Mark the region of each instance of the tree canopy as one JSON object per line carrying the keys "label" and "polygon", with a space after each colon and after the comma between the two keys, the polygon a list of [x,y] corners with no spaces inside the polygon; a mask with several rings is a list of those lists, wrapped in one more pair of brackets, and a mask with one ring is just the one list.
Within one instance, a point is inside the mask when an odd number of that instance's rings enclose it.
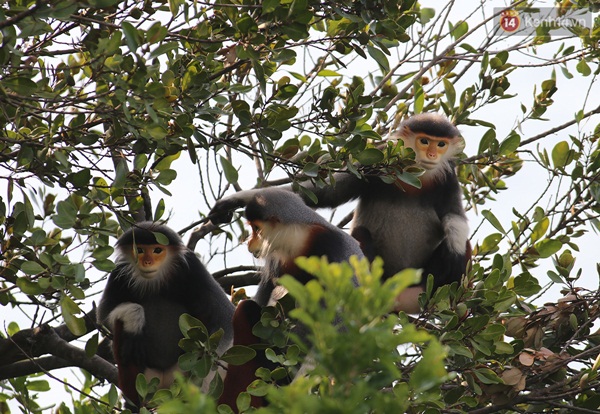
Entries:
{"label": "tree canopy", "polygon": [[[102,329],[95,324],[94,305],[112,268],[115,239],[136,220],[169,220],[227,290],[235,288],[234,299],[244,295],[240,288],[256,283],[256,265],[240,245],[246,233],[242,219],[219,229],[205,219],[213,203],[224,195],[241,189],[310,180],[322,185],[338,170],[357,175],[377,172],[383,178],[420,186],[413,153],[401,147],[382,149],[377,144],[409,114],[443,112],[460,128],[467,145],[457,167],[472,228],[473,267],[462,283],[426,292],[421,315],[388,314],[390,300],[419,274],[410,269],[382,283],[380,263],[326,264],[313,257],[300,263],[317,278],[304,287],[285,277],[282,281],[299,304],[291,314],[308,326],[318,369],[290,386],[276,387],[279,371],[263,371],[251,393],[267,396],[271,404],[264,412],[560,412],[599,412],[600,336],[594,331],[600,312],[598,290],[600,267],[594,248],[600,228],[600,102],[598,95],[600,21],[596,1],[516,2],[509,7],[491,2],[426,2],[387,0],[225,0],[221,1],[9,0],[0,5],[0,301],[3,317],[0,338],[0,412],[34,412],[47,405],[49,389],[66,389],[64,396],[51,397],[55,413],[111,412],[122,408],[116,387],[116,372]],[[159,412],[217,411],[213,397],[201,395],[191,378],[153,395]],[[306,352],[282,333],[289,323],[268,308],[262,318],[262,332],[282,353],[271,356],[285,366],[297,364]],[[207,339],[199,335],[194,321],[181,321],[188,340],[183,368],[199,375]],[[81,383],[63,385],[56,368],[81,367]],[[349,330],[339,333],[330,322],[340,302]],[[343,228],[349,220],[342,208],[329,217]],[[348,288],[353,270],[362,282],[359,289]],[[250,397],[244,393],[237,402],[246,411]],[[152,384],[139,384],[139,392],[153,394]]]}

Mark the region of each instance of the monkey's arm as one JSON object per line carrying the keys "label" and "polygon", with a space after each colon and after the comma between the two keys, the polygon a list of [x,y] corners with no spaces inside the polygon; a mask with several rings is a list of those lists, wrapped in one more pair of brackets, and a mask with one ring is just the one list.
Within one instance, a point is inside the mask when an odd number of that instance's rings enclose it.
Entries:
{"label": "monkey's arm", "polygon": [[217,201],[210,211],[208,216],[214,224],[222,224],[231,222],[234,210],[238,208],[244,207],[251,201],[254,196],[261,189],[252,189],[237,192],[237,193],[227,196]]}
{"label": "monkey's arm", "polygon": [[300,191],[299,194],[309,206],[328,208],[336,207],[349,201],[358,198],[365,192],[368,187],[369,183],[365,178],[359,178],[351,173],[337,173],[333,175],[333,183],[329,183],[325,186],[320,188],[311,183],[306,183],[300,184],[303,188],[313,193],[317,199],[316,203],[304,192]]}
{"label": "monkey's arm", "polygon": [[221,328],[225,331],[217,350],[220,355],[229,348],[233,339],[232,320],[235,307],[226,295],[224,290],[216,281],[192,251],[187,251],[184,256],[184,259],[187,263],[186,276],[177,282],[180,290],[179,297],[184,298],[183,302],[187,304],[186,308],[188,313],[203,322],[210,334],[214,333]]}
{"label": "monkey's arm", "polygon": [[435,210],[441,222],[443,230],[443,238],[440,244],[433,252],[424,269],[424,283],[428,274],[434,274],[434,288],[460,280],[465,273],[470,259],[469,229],[468,222],[462,203],[461,190],[454,172],[447,174],[446,179],[435,191],[438,195],[434,205]]}
{"label": "monkey's arm", "polygon": [[110,274],[97,310],[97,321],[99,324],[103,324],[112,329],[108,320],[109,314],[121,303],[131,301],[130,290],[124,281],[128,279],[126,275],[122,274],[125,271],[126,265],[118,265]]}
{"label": "monkey's arm", "polygon": [[98,308],[98,322],[107,326],[114,334],[116,326],[120,327],[119,338],[114,338],[113,345],[116,359],[123,363],[135,365],[141,372],[145,367],[145,352],[143,334],[145,322],[145,312],[141,305],[133,302],[134,298],[128,283],[129,277],[120,273],[126,270],[126,266],[119,266],[110,275]]}

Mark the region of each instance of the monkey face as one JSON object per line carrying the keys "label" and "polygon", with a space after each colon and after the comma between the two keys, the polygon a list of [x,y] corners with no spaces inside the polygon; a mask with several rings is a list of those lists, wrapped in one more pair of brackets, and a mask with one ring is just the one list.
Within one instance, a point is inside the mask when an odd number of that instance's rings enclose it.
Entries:
{"label": "monkey face", "polygon": [[133,246],[133,262],[137,264],[137,268],[141,276],[147,279],[153,279],[157,273],[166,263],[169,252],[167,246],[159,244],[138,244]]}
{"label": "monkey face", "polygon": [[[263,232],[268,224],[264,221],[260,220],[249,221],[252,230],[252,234],[250,236],[247,240],[248,248],[249,252],[253,254],[254,257],[261,257],[263,253],[264,236]],[[268,228],[267,231],[268,234]]]}
{"label": "monkey face", "polygon": [[417,135],[415,138],[415,145],[416,161],[426,169],[432,169],[436,168],[440,161],[444,161],[446,152],[447,152],[450,145],[450,140],[447,138],[432,137],[427,135]]}
{"label": "monkey face", "polygon": [[254,220],[249,222],[252,229],[252,234],[247,241],[248,245],[248,249],[256,258],[266,258],[267,256],[276,255],[280,260],[285,261],[303,255],[309,244],[312,232],[319,225],[314,225],[303,223],[282,223],[275,219],[271,220]]}

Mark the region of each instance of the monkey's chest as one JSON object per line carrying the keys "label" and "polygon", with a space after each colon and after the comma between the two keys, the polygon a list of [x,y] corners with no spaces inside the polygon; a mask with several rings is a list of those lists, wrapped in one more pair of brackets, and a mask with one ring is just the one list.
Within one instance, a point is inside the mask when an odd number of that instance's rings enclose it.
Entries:
{"label": "monkey's chest", "polygon": [[375,255],[381,256],[384,261],[385,275],[390,276],[403,269],[410,267],[421,268],[441,241],[443,236],[443,229],[442,224],[433,207],[423,203],[419,198],[405,197],[407,198],[390,200],[380,199],[366,200],[358,206],[352,227],[362,226],[368,230],[371,236]]}
{"label": "monkey's chest", "polygon": [[183,336],[179,328],[179,317],[186,311],[185,308],[176,302],[162,298],[155,298],[143,304],[145,312],[146,324],[145,322],[144,336],[148,367],[162,369],[166,369],[170,368],[177,363],[179,357],[183,352],[178,345],[179,341]]}

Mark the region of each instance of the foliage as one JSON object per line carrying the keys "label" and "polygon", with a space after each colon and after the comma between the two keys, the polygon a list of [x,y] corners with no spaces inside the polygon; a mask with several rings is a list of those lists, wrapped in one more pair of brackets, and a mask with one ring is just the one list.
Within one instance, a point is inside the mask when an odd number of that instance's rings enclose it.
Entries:
{"label": "foliage", "polygon": [[[573,25],[568,37],[558,37],[553,26],[507,36],[499,31],[491,2],[436,3],[381,0],[299,0],[233,1],[9,0],[0,5],[0,295],[4,318],[0,340],[0,410],[37,411],[46,393],[63,385],[53,373],[56,368],[82,367],[80,384],[64,385],[71,400],[54,399],[56,412],[109,412],[121,405],[114,383],[115,374],[107,344],[94,322],[93,302],[112,267],[115,237],[133,222],[143,219],[168,219],[188,233],[190,248],[202,240],[200,254],[224,287],[252,285],[247,256],[237,247],[244,234],[241,221],[221,230],[207,224],[205,215],[217,199],[233,189],[309,180],[322,184],[335,170],[357,174],[378,171],[386,178],[417,184],[419,172],[409,151],[392,145],[382,150],[376,144],[407,114],[433,111],[445,113],[459,126],[468,143],[458,169],[473,229],[474,265],[463,285],[446,286],[423,297],[424,312],[414,318],[382,314],[389,292],[376,283],[377,265],[369,272],[364,264],[352,266],[375,291],[372,302],[348,302],[344,312],[378,340],[365,346],[350,322],[346,331],[326,328],[325,319],[340,309],[320,313],[304,296],[353,294],[286,282],[303,305],[295,313],[307,326],[319,326],[316,348],[323,364],[305,380],[279,391],[268,384],[274,407],[283,407],[303,392],[302,404],[343,404],[347,411],[367,411],[365,404],[401,404],[400,411],[505,411],[598,410],[598,338],[593,329],[598,317],[597,257],[587,258],[588,233],[600,229],[600,158],[597,93],[599,21],[588,12],[597,8],[595,1],[514,2],[521,17],[541,6],[553,9],[560,16],[588,16],[592,26]],[[167,413],[214,408],[214,401],[183,380],[162,408]],[[360,375],[353,380],[323,347],[324,340],[342,346],[360,345]],[[334,275],[350,272],[346,266],[328,268],[309,261],[324,287]],[[443,384],[427,382],[436,376],[420,367],[439,368],[445,352]],[[187,342],[192,353],[215,344],[202,336]],[[208,364],[187,355],[190,370],[205,373]],[[282,358],[292,366],[302,353],[294,351]],[[348,380],[360,391],[346,399]],[[376,386],[389,387],[390,394],[374,394]],[[529,182],[525,192],[518,192],[519,178]],[[397,323],[405,334],[385,331]],[[323,381],[326,371],[341,382]],[[386,350],[377,361],[371,353]],[[405,343],[398,353],[389,347]]]}

